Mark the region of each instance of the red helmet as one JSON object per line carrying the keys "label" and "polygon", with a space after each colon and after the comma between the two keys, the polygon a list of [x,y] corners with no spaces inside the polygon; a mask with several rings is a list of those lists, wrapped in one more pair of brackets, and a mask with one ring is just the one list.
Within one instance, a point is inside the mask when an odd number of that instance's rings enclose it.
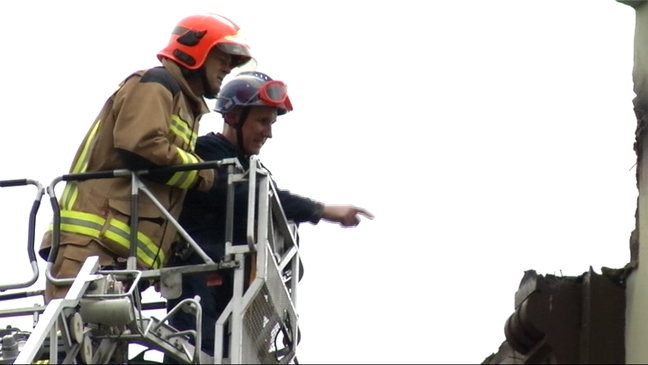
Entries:
{"label": "red helmet", "polygon": [[173,30],[168,45],[158,53],[158,59],[168,58],[189,69],[195,70],[201,67],[211,49],[216,46],[222,51],[233,56],[238,56],[233,67],[241,66],[252,59],[250,48],[243,37],[239,33],[239,27],[227,18],[216,14],[191,15],[181,20]]}

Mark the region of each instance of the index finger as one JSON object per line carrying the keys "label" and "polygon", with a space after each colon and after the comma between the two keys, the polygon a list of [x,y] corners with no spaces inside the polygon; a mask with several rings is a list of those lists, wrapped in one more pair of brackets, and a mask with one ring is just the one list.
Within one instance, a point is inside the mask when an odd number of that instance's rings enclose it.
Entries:
{"label": "index finger", "polygon": [[370,219],[373,219],[374,217],[375,216],[366,210],[362,208],[356,208],[357,212],[361,214]]}

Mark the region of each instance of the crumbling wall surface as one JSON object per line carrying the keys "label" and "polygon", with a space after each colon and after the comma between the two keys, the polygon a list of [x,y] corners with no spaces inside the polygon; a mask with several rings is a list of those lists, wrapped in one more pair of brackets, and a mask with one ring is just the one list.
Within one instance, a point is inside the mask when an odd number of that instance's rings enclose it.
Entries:
{"label": "crumbling wall surface", "polygon": [[[648,7],[645,0],[616,0],[619,2],[635,8],[634,61],[632,74],[635,97],[632,102],[637,124],[635,132],[635,137],[634,150],[637,156],[636,173],[637,189],[641,192],[641,180],[642,173],[645,168],[642,166],[644,161],[646,132],[648,131],[648,75]],[[639,212],[640,201],[638,196],[637,209],[635,213],[635,228],[631,234],[630,241],[631,262],[636,264],[639,260]]]}
{"label": "crumbling wall surface", "polygon": [[634,62],[632,75],[635,97],[632,101],[637,123],[634,148],[637,155],[636,175],[639,194],[637,205],[635,229],[631,235],[630,241],[631,263],[635,269],[627,280],[626,303],[626,358],[628,363],[648,363],[648,349],[646,335],[648,328],[648,265],[644,264],[648,261],[648,233],[648,171],[646,153],[646,135],[648,131],[648,6],[644,0],[616,0],[619,2],[631,6],[635,11],[634,56]]}
{"label": "crumbling wall surface", "polygon": [[625,290],[623,281],[619,277],[595,274],[591,269],[579,277],[559,277],[551,275],[542,276],[531,270],[526,272],[515,295],[515,310],[505,323],[504,329],[506,340],[500,347],[498,351],[485,359],[483,364],[603,364],[625,363],[624,337],[625,333]]}

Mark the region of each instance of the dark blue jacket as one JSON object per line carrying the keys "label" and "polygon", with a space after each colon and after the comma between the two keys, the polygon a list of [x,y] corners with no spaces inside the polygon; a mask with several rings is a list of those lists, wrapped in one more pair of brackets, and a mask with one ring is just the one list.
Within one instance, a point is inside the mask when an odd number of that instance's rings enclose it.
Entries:
{"label": "dark blue jacket", "polygon": [[[216,262],[220,261],[224,253],[227,186],[227,167],[216,169],[217,182],[209,192],[199,192],[195,190],[188,190],[179,220],[183,227],[210,257]],[[167,311],[173,308],[184,299],[200,295],[203,308],[202,323],[202,349],[213,356],[215,336],[215,323],[228,304],[233,292],[233,275],[231,271],[221,271],[222,283],[216,286],[208,286],[206,274],[195,274],[190,278],[183,274],[182,294],[179,298],[167,300]],[[221,134],[212,133],[198,138],[195,152],[205,161],[211,161],[236,157],[247,171],[249,167],[249,158],[243,155]],[[320,203],[277,188],[275,183],[276,189],[286,217],[296,223],[309,221],[315,224],[319,221],[317,210],[321,208]],[[235,185],[233,244],[246,244],[248,185],[246,181]],[[168,319],[170,324],[178,330],[188,330],[195,329],[195,316],[183,311],[178,311]],[[174,257],[171,266],[199,264],[204,262],[194,253],[184,260]],[[303,266],[299,272],[303,274]],[[193,337],[189,341],[194,344]],[[223,348],[227,348],[226,342]]]}
{"label": "dark blue jacket", "polygon": [[[227,167],[216,169],[217,181],[210,192],[202,192],[192,189],[187,192],[179,222],[183,227],[213,260],[219,261],[224,254],[226,205],[227,189]],[[244,155],[221,134],[211,133],[197,138],[196,154],[205,161],[210,161],[236,157],[246,171],[249,167],[249,157]],[[309,222],[317,224],[319,220],[317,213],[319,202],[280,189],[274,184],[287,219],[296,223]],[[247,182],[235,184],[233,239],[234,244],[246,244],[248,186]]]}

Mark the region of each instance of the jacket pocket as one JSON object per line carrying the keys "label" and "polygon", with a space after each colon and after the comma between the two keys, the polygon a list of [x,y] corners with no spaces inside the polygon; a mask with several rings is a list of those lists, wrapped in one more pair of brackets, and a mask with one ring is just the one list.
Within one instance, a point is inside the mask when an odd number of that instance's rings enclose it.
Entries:
{"label": "jacket pocket", "polygon": [[[158,218],[164,220],[163,213],[153,204],[142,204],[140,200],[137,209],[138,217],[141,218],[155,220]],[[131,203],[129,200],[109,199],[108,202],[109,207],[125,215],[130,216],[131,214]]]}

